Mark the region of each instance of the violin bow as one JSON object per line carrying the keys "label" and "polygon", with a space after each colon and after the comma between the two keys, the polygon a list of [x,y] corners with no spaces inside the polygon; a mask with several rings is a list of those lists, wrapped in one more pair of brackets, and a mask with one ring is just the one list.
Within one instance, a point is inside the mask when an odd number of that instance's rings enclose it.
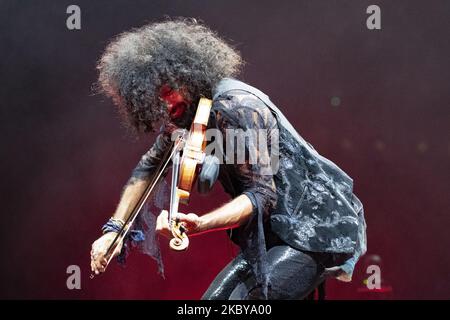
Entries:
{"label": "violin bow", "polygon": [[[144,191],[142,195],[134,207],[131,213],[126,220],[120,231],[119,231],[110,245],[105,255],[108,259],[105,267],[105,271],[111,261],[120,245],[123,241],[141,210],[155,187],[161,178],[163,173],[170,161],[174,156],[174,154],[179,153],[184,142],[185,141],[184,134],[178,135],[177,142],[172,142],[171,147],[169,147],[159,164],[151,180]],[[92,273],[90,277],[91,279],[95,276]]]}

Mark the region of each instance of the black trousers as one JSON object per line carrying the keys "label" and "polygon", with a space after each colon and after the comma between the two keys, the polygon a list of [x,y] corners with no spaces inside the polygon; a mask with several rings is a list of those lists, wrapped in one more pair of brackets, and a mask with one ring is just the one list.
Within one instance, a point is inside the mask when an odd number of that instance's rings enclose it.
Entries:
{"label": "black trousers", "polygon": [[[284,244],[271,247],[268,251],[269,279],[268,299],[272,300],[291,299],[303,299],[321,283],[325,280],[324,272],[325,268],[337,265],[336,257],[332,254],[326,253],[316,253],[301,251]],[[241,254],[235,258],[218,274],[202,297],[205,300],[255,300],[264,298],[262,293],[250,271],[250,267]]]}

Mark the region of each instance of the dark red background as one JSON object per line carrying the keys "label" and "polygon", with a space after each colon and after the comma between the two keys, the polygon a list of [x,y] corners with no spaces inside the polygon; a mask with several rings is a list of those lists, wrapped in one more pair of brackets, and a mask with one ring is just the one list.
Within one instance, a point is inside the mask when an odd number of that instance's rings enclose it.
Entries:
{"label": "dark red background", "polygon": [[[368,227],[368,253],[381,256],[383,282],[393,290],[388,294],[358,292],[365,270],[364,260],[358,265],[354,283],[328,282],[328,297],[332,299],[389,297],[399,299],[450,298],[449,263],[449,161],[450,153],[449,130],[449,29],[450,2],[446,1],[376,1],[382,11],[382,30],[370,31],[365,27],[367,1],[78,1],[82,14],[82,30],[70,31],[65,28],[66,9],[73,1],[0,1],[0,19],[1,187],[1,243],[0,298],[37,298],[198,299],[219,270],[230,260],[237,248],[232,248],[222,232],[194,238],[188,252],[179,254],[170,252],[162,241],[166,272],[165,280],[156,275],[156,265],[150,258],[136,253],[131,256],[124,270],[113,264],[104,276],[89,281],[89,250],[102,225],[114,210],[122,188],[135,164],[153,141],[154,136],[146,136],[137,141],[123,131],[111,102],[90,92],[96,77],[95,63],[109,39],[118,33],[168,15],[198,17],[238,47],[247,63],[242,79],[268,93],[304,137],[324,155],[336,162],[354,178],[356,193],[364,203]],[[228,200],[218,185],[207,198],[195,196],[190,211],[204,213]],[[73,264],[80,265],[82,272],[82,290],[66,289],[66,267]],[[332,106],[330,101],[335,95],[341,98],[340,106]]]}

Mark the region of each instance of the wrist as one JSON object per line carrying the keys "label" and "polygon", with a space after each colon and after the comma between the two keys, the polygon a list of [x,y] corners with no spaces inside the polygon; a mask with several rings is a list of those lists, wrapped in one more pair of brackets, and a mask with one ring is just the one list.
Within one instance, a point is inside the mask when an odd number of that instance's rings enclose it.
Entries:
{"label": "wrist", "polygon": [[198,222],[197,233],[201,233],[206,231],[209,230],[209,225],[208,220],[206,215],[199,217]]}
{"label": "wrist", "polygon": [[123,227],[124,226],[124,222],[120,219],[118,219],[111,217],[106,224],[102,226],[102,232],[103,234],[111,232],[119,233]]}

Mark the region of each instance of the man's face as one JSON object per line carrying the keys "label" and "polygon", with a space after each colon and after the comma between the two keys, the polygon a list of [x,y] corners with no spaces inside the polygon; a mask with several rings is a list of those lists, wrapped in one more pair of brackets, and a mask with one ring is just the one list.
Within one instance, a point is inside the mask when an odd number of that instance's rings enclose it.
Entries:
{"label": "man's face", "polygon": [[176,90],[167,85],[163,85],[160,92],[160,97],[166,104],[168,111],[171,120],[176,120],[181,118],[186,111],[190,103],[190,101],[186,98],[182,90]]}

